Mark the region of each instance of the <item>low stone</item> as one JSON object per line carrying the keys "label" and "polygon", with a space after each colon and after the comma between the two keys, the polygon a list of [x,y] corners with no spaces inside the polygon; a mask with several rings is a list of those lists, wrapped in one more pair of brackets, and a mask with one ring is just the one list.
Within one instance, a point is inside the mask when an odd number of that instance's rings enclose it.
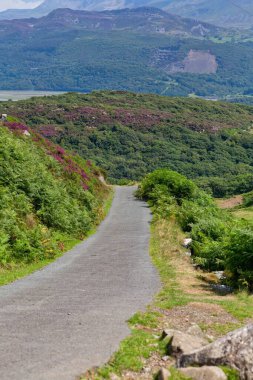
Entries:
{"label": "low stone", "polygon": [[27,136],[31,136],[30,132],[27,130],[26,129],[23,133],[23,135]]}
{"label": "low stone", "polygon": [[192,324],[188,329],[186,332],[187,334],[195,336],[202,338],[205,338],[205,336],[202,330],[199,326],[200,325],[194,324]]}
{"label": "low stone", "polygon": [[206,339],[195,336],[190,335],[177,330],[170,329],[168,330],[164,330],[163,334],[164,340],[167,345],[168,354],[172,354],[176,355],[184,353],[185,354],[189,353],[204,346],[208,344],[208,342]]}
{"label": "low stone", "polygon": [[226,278],[224,274],[224,271],[217,271],[213,272],[217,278],[218,280],[222,280]]}
{"label": "low stone", "polygon": [[187,248],[191,245],[192,241],[192,239],[190,238],[186,238],[185,240],[184,238],[183,245],[186,249]]}
{"label": "low stone", "polygon": [[222,284],[212,284],[210,285],[213,290],[217,293],[222,295],[226,295],[232,293],[233,293],[233,288],[229,286]]}
{"label": "low stone", "polygon": [[184,253],[186,254],[185,255],[189,257],[193,256],[191,255],[193,254],[189,251]]}
{"label": "low stone", "polygon": [[194,367],[185,368],[183,369],[179,369],[179,370],[183,375],[192,379],[193,380],[227,380],[227,376],[225,374],[220,368],[211,366],[210,367],[206,366],[198,368]]}
{"label": "low stone", "polygon": [[110,380],[120,380],[120,377],[115,374],[111,374],[110,376]]}
{"label": "low stone", "polygon": [[253,324],[249,325],[234,331],[219,339],[205,347],[184,354],[178,359],[177,366],[180,367],[187,367],[191,365],[197,365],[204,366],[202,365],[217,366],[224,365],[237,370],[240,374],[240,380],[253,380]]}
{"label": "low stone", "polygon": [[158,371],[157,380],[168,380],[171,376],[171,374],[169,370],[165,368],[161,368],[159,372]]}

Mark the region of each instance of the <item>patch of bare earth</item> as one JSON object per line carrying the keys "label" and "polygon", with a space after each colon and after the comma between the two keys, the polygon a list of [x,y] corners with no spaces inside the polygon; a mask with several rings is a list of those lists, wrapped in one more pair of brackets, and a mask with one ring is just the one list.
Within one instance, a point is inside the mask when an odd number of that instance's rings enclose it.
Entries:
{"label": "patch of bare earth", "polygon": [[184,306],[176,307],[170,310],[158,310],[163,314],[163,318],[161,321],[164,328],[168,328],[183,331],[187,331],[189,327],[193,324],[197,324],[201,327],[205,329],[205,333],[208,335],[216,338],[220,336],[220,334],[217,330],[216,326],[226,325],[233,326],[233,324],[236,329],[238,326],[238,320],[233,317],[228,313],[219,305],[199,302],[192,302]]}
{"label": "patch of bare earth", "polygon": [[190,50],[190,51],[185,59],[184,58],[183,65],[184,69],[183,71],[188,73],[205,74],[211,74],[216,73],[218,66],[215,56],[209,52],[201,51]]}
{"label": "patch of bare earth", "polygon": [[242,205],[243,201],[243,196],[241,195],[237,195],[237,196],[227,199],[217,199],[216,202],[219,207],[223,209],[230,209],[240,205]]}
{"label": "patch of bare earth", "polygon": [[172,62],[175,54],[171,49],[158,49],[155,54],[152,61],[151,66],[160,68],[167,72],[171,74],[183,72],[182,73],[207,74],[215,74],[218,68],[218,64],[215,56],[208,51],[190,50],[187,55],[184,59]]}

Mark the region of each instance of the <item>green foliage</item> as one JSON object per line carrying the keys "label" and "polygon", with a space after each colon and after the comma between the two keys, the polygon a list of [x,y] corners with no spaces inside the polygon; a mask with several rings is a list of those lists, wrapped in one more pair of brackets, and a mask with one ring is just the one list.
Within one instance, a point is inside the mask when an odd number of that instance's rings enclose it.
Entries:
{"label": "green foliage", "polygon": [[183,176],[176,172],[168,170],[162,169],[158,169],[144,178],[139,188],[139,194],[142,198],[147,199],[151,199],[154,203],[162,196],[170,196],[174,198],[179,203],[181,203],[183,199],[193,199],[196,195],[196,185],[192,182],[188,180]]}
{"label": "green foliage", "polygon": [[250,192],[246,194],[244,194],[243,199],[243,204],[246,208],[247,207],[253,206],[253,191]]}
{"label": "green foliage", "polygon": [[[186,96],[193,93],[202,96],[225,96],[229,94],[235,95],[250,91],[253,75],[253,69],[251,65],[253,57],[253,45],[252,41],[242,43],[230,41],[222,44],[201,38],[185,38],[159,33],[149,33],[145,31],[139,33],[123,30],[111,31],[99,30],[93,31],[77,29],[75,24],[75,29],[61,28],[55,29],[45,27],[40,30],[30,31],[27,39],[27,33],[7,33],[0,39],[0,49],[5,52],[5,58],[0,63],[0,80],[2,89],[24,89],[76,91],[91,91],[95,89],[114,89],[150,93],[150,92],[173,96]],[[182,62],[191,49],[209,52],[217,57],[218,67],[217,73],[213,74],[171,73],[166,70],[167,66]],[[164,50],[167,54],[165,62],[157,60],[157,55]]]}
{"label": "green foliage", "polygon": [[[194,259],[197,264],[203,268],[209,270],[226,270],[230,281],[235,286],[253,290],[253,225],[245,221],[238,221],[234,219],[225,211],[218,208],[210,197],[207,195],[188,179],[170,170],[162,169],[156,171],[144,178],[140,185],[138,192],[139,197],[143,198],[149,201],[156,217],[167,217],[175,215],[184,231],[188,232],[192,239],[191,249],[194,255]],[[160,212],[164,205],[171,203],[171,199],[174,199],[174,208],[170,210],[172,212],[166,215]]]}
{"label": "green foliage", "polygon": [[253,167],[253,135],[251,131],[253,120],[252,107],[193,99],[175,98],[119,92],[111,92],[103,91],[87,95],[70,93],[65,95],[30,99],[25,101],[1,103],[0,112],[14,115],[27,123],[31,127],[56,143],[78,153],[81,157],[88,157],[108,172],[109,180],[116,184],[119,180],[138,180],[152,171],[162,167],[176,171],[192,179],[197,179],[200,186],[216,196],[225,196],[231,194],[252,191]]}
{"label": "green foliage", "polygon": [[134,371],[140,371],[143,366],[143,359],[149,358],[152,353],[157,350],[156,343],[157,345],[157,339],[152,336],[148,331],[139,330],[135,329],[137,330],[132,330],[132,334],[121,343],[120,348],[114,355],[111,359],[109,363],[102,368],[98,370],[98,375],[106,379],[110,378],[110,373],[120,373],[126,369]]}
{"label": "green foliage", "polygon": [[218,198],[224,197],[236,194],[240,194],[245,193],[252,190],[253,177],[253,173],[243,173],[245,174],[231,175],[225,175],[221,177],[201,177],[196,180],[197,185],[207,192]]}
{"label": "green foliage", "polygon": [[239,286],[249,288],[252,292],[253,288],[253,229],[252,224],[245,222],[241,222],[238,226],[231,231],[226,249],[227,251],[227,259],[226,263],[228,270],[232,273],[234,282],[241,284]]}
{"label": "green foliage", "polygon": [[[0,126],[0,266],[7,267],[15,263],[28,263],[51,259],[65,247],[60,236],[78,239],[86,235],[96,221],[96,213],[102,202],[103,189],[95,175],[92,168],[83,166],[83,170],[89,173],[89,190],[83,188],[79,176],[67,173],[63,164],[59,162],[49,154],[44,145],[49,146],[49,142],[34,135],[27,136],[19,131],[8,131],[6,127]],[[66,160],[72,159],[68,154],[59,148],[50,145],[50,149],[58,149],[64,155]]]}
{"label": "green foliage", "polygon": [[128,320],[128,322],[132,327],[140,325],[143,326],[153,328],[157,327],[159,313],[152,312],[148,312],[148,311],[144,313],[143,312],[139,312],[137,313]]}
{"label": "green foliage", "polygon": [[230,380],[239,380],[240,378],[240,374],[235,370],[227,367],[221,366],[223,367],[220,367],[227,376],[227,379]]}

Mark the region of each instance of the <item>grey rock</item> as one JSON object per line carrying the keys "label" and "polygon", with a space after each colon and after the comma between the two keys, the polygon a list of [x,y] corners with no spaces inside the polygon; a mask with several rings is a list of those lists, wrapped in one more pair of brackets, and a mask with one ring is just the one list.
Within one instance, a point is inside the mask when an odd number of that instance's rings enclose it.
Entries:
{"label": "grey rock", "polygon": [[192,241],[192,239],[190,238],[186,238],[185,240],[184,238],[183,245],[186,249],[187,248],[191,245]]}
{"label": "grey rock", "polygon": [[185,354],[189,353],[204,346],[208,344],[208,342],[206,339],[184,333],[180,331],[171,329],[172,330],[164,330],[163,335],[164,339],[167,344],[167,349],[169,354],[173,354],[176,355],[184,353]]}
{"label": "grey rock", "polygon": [[216,276],[218,280],[222,280],[226,278],[225,274],[224,276],[224,271],[216,271],[214,272],[213,272]]}
{"label": "grey rock", "polygon": [[177,366],[180,367],[186,367],[192,365],[201,365],[199,366],[207,365],[211,366],[212,365],[216,366],[222,365],[226,365],[239,371],[241,380],[253,380],[253,324],[248,325],[232,332],[203,348],[201,348],[190,353],[185,353],[178,359]]}
{"label": "grey rock", "polygon": [[217,284],[218,285],[214,284],[211,284],[211,288],[217,293],[222,295],[226,295],[232,293],[233,293],[233,288],[229,286],[222,284],[223,285]]}
{"label": "grey rock", "polygon": [[193,326],[190,326],[186,332],[187,334],[195,336],[202,338],[205,338],[205,336],[202,330],[199,326],[200,325],[194,324],[191,325]]}
{"label": "grey rock", "polygon": [[192,379],[193,380],[227,380],[227,376],[225,374],[220,368],[211,366],[210,367],[206,366],[198,368],[196,368],[192,367],[180,369],[179,370],[183,375]]}
{"label": "grey rock", "polygon": [[165,368],[161,368],[159,372],[158,373],[157,380],[168,380],[171,376],[171,374],[169,370]]}

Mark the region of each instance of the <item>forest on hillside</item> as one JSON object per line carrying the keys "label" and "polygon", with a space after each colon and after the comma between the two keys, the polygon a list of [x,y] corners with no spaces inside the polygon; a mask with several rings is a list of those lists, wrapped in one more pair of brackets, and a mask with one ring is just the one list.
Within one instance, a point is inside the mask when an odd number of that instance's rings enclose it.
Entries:
{"label": "forest on hillside", "polygon": [[79,94],[71,93],[59,96],[38,98],[16,102],[1,103],[0,112],[7,113],[25,122],[34,130],[62,146],[92,160],[108,174],[109,181],[113,183],[124,180],[138,180],[151,171],[161,167],[177,171],[195,180],[207,191],[218,197],[252,190],[253,165],[253,107],[195,99],[162,97],[160,96],[108,91],[89,94]]}
{"label": "forest on hillside", "polygon": [[[228,40],[221,41],[217,39],[185,38],[163,34],[154,34],[119,31],[60,30],[52,30],[48,27],[42,34],[40,29],[30,36],[24,33],[11,33],[0,38],[0,47],[4,54],[4,59],[0,63],[0,80],[2,89],[11,90],[30,90],[89,91],[105,89],[112,89],[177,96],[186,96],[193,93],[199,96],[214,96],[219,98],[229,95],[243,94],[252,92],[253,69],[251,63],[253,59],[253,45],[252,38],[243,42]],[[208,74],[174,72],[173,67],[180,66],[191,50],[203,52],[208,52],[214,56],[218,65],[217,72]],[[165,56],[165,61],[158,59],[160,52]]]}

